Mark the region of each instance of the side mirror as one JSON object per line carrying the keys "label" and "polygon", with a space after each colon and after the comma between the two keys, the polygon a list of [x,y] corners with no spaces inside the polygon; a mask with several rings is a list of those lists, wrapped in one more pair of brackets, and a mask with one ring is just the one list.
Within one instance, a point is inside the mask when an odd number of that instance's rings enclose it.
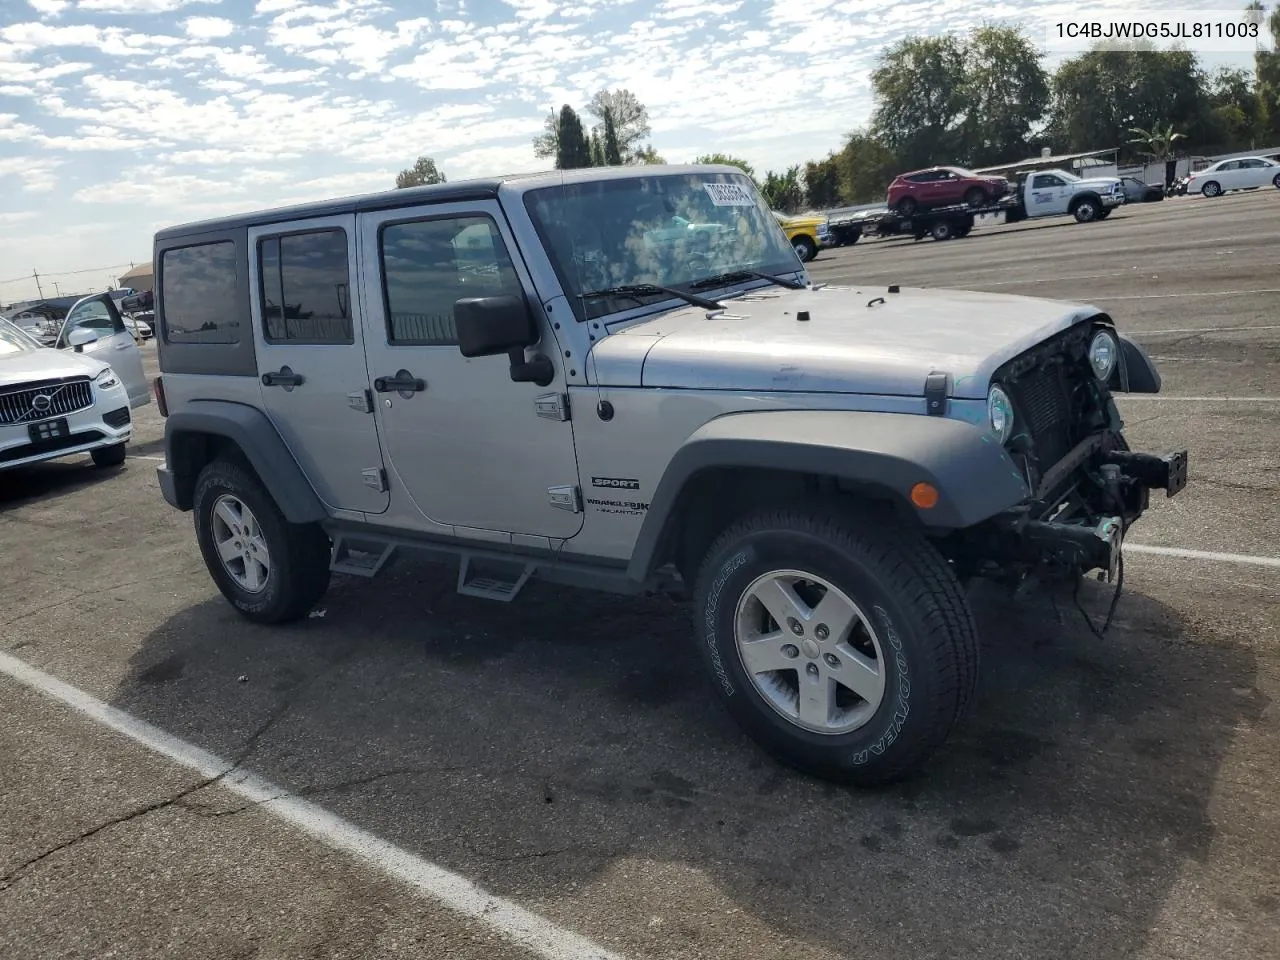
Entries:
{"label": "side mirror", "polygon": [[535,319],[525,300],[521,296],[503,295],[496,296],[458,299],[453,306],[459,349],[464,357],[472,358],[508,354],[511,379],[515,382],[533,382],[541,386],[549,384],[554,377],[554,366],[545,356],[538,356],[526,362],[523,349],[538,343],[539,335]]}
{"label": "side mirror", "polygon": [[68,332],[66,341],[68,346],[74,349],[78,349],[88,344],[95,342],[99,339],[97,332],[91,329],[82,327],[77,327]]}
{"label": "side mirror", "polygon": [[471,358],[498,355],[533,345],[538,339],[538,332],[532,314],[522,297],[508,295],[458,299],[454,304],[454,313],[459,349],[463,356]]}

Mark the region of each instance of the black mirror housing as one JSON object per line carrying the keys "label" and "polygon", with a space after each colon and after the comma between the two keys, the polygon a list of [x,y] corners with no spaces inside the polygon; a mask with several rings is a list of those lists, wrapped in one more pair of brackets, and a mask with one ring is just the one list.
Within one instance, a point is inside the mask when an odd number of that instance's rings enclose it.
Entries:
{"label": "black mirror housing", "polygon": [[538,343],[539,336],[535,319],[523,297],[510,295],[458,299],[453,306],[458,347],[463,356],[468,358],[492,356],[510,353]]}

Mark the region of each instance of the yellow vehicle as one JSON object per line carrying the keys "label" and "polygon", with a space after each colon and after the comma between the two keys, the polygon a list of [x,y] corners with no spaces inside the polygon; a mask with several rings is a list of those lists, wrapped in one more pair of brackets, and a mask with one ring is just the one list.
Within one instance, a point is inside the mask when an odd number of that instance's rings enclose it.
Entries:
{"label": "yellow vehicle", "polygon": [[790,216],[773,211],[773,215],[783,228],[801,262],[807,262],[813,259],[821,248],[829,245],[828,219],[824,216]]}

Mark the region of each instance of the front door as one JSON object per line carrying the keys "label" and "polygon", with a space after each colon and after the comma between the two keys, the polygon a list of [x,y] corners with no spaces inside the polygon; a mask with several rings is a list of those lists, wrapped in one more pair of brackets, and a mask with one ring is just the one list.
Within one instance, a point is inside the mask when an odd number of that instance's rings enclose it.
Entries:
{"label": "front door", "polygon": [[460,298],[522,292],[535,311],[541,310],[523,263],[510,255],[515,246],[498,203],[487,201],[362,214],[360,227],[365,283],[371,294],[366,315],[368,352],[381,435],[393,483],[406,493],[422,518],[437,524],[559,539],[574,536],[582,526],[582,514],[574,508],[577,471],[572,424],[554,413],[556,393],[564,390],[563,357],[541,315],[542,353],[555,363],[557,375],[549,386],[512,381],[507,356],[465,358],[457,346],[452,306]]}
{"label": "front door", "polygon": [[131,407],[135,408],[150,403],[150,392],[139,348],[108,293],[83,298],[74,304],[64,320],[56,345],[57,349],[69,349],[85,354],[110,365],[126,390]]}
{"label": "front door", "polygon": [[1042,173],[1033,175],[1028,215],[1033,216],[1067,213],[1069,191],[1067,182],[1056,174]]}
{"label": "front door", "polygon": [[368,382],[360,297],[353,294],[358,257],[354,214],[249,229],[251,302],[263,408],[323,502],[335,509],[380,514],[389,502]]}

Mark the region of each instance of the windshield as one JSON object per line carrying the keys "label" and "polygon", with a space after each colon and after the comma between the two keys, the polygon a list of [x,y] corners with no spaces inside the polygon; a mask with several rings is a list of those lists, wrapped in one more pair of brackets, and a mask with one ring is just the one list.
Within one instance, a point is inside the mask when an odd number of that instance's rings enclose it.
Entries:
{"label": "windshield", "polygon": [[[773,274],[801,270],[794,250],[749,178],[744,175],[701,173],[652,175],[564,184],[530,191],[524,201],[579,322],[671,297],[658,287],[686,288],[701,280],[748,269]],[[647,294],[621,293],[615,296],[592,296],[598,292],[649,284],[656,288]]]}
{"label": "windshield", "polygon": [[1056,170],[1055,173],[1068,182],[1080,182],[1082,178],[1064,170]]}
{"label": "windshield", "polygon": [[41,349],[41,345],[8,320],[0,319],[0,356],[6,356],[35,351]]}

